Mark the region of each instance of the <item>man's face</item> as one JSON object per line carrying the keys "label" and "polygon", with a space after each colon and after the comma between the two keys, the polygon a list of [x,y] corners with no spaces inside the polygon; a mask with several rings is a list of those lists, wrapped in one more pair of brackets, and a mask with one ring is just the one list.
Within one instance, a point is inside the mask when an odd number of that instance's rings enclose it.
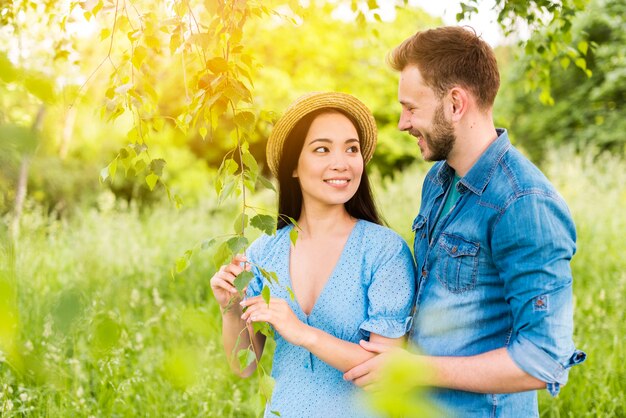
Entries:
{"label": "man's face", "polygon": [[424,83],[422,76],[417,66],[410,65],[401,70],[399,85],[398,98],[403,107],[398,125],[399,130],[408,132],[417,139],[423,158],[428,161],[446,160],[454,145],[456,139],[453,126],[445,116],[443,100],[439,99],[433,90]]}

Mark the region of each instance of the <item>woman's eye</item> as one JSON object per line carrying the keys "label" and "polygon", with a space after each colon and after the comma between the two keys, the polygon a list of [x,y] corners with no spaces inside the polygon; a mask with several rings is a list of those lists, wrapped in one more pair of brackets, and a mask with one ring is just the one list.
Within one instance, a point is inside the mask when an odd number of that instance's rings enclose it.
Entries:
{"label": "woman's eye", "polygon": [[320,147],[315,148],[313,152],[317,153],[321,153],[328,152],[328,148],[322,146]]}
{"label": "woman's eye", "polygon": [[347,152],[354,153],[358,153],[360,152],[359,147],[355,145],[356,146],[352,146],[347,149]]}

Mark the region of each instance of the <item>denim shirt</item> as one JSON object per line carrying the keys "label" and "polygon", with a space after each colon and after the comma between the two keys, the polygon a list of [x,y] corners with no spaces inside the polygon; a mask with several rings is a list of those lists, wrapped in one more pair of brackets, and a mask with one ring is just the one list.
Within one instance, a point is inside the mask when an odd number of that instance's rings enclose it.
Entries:
{"label": "denim shirt", "polygon": [[[456,186],[461,196],[446,216],[438,216],[455,171],[445,162],[438,162],[431,168],[424,181],[420,211],[413,224],[415,234],[414,251],[418,269],[418,291],[411,340],[424,354],[439,356],[470,356],[505,347],[513,361],[527,373],[546,383],[553,397],[567,380],[569,367],[585,360],[586,354],[575,349],[572,339],[573,325],[572,280],[570,261],[575,251],[575,226],[565,202],[543,174],[511,145],[506,130],[497,129],[498,137]],[[536,391],[507,394],[482,394],[446,389],[434,389],[433,400],[451,414],[465,417],[538,416]]]}

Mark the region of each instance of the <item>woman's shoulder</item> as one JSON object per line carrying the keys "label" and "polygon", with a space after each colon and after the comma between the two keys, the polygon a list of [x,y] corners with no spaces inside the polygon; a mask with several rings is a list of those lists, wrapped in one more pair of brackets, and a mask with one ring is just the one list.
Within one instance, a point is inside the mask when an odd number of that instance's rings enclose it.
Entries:
{"label": "woman's shoulder", "polygon": [[408,248],[406,241],[399,234],[389,227],[371,222],[366,220],[361,220],[359,221],[363,226],[363,237],[366,245],[381,248],[381,246],[388,246],[392,247],[405,246]]}
{"label": "woman's shoulder", "polygon": [[283,241],[289,233],[293,226],[289,225],[277,230],[273,235],[263,234],[253,241],[248,250],[248,256],[258,259],[263,258],[266,254],[270,254],[274,253]]}

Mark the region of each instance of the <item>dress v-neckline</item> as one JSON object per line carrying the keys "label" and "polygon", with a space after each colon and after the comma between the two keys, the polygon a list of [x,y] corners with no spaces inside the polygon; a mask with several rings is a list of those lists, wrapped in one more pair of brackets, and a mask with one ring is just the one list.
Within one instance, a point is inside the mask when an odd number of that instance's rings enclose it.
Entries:
{"label": "dress v-neckline", "polygon": [[[346,252],[358,226],[362,223],[362,219],[358,219],[352,228],[342,248],[341,253],[330,274],[326,279],[326,281],[320,293],[314,302],[310,312],[307,314],[302,308],[294,289],[291,274],[291,241],[289,238],[287,241],[288,248],[287,253],[287,275],[290,288],[293,293],[294,297],[293,299],[294,303],[305,317],[308,320],[315,310],[323,296],[326,292],[329,284],[335,275],[337,270],[345,258]],[[292,229],[295,226],[291,225]]]}

